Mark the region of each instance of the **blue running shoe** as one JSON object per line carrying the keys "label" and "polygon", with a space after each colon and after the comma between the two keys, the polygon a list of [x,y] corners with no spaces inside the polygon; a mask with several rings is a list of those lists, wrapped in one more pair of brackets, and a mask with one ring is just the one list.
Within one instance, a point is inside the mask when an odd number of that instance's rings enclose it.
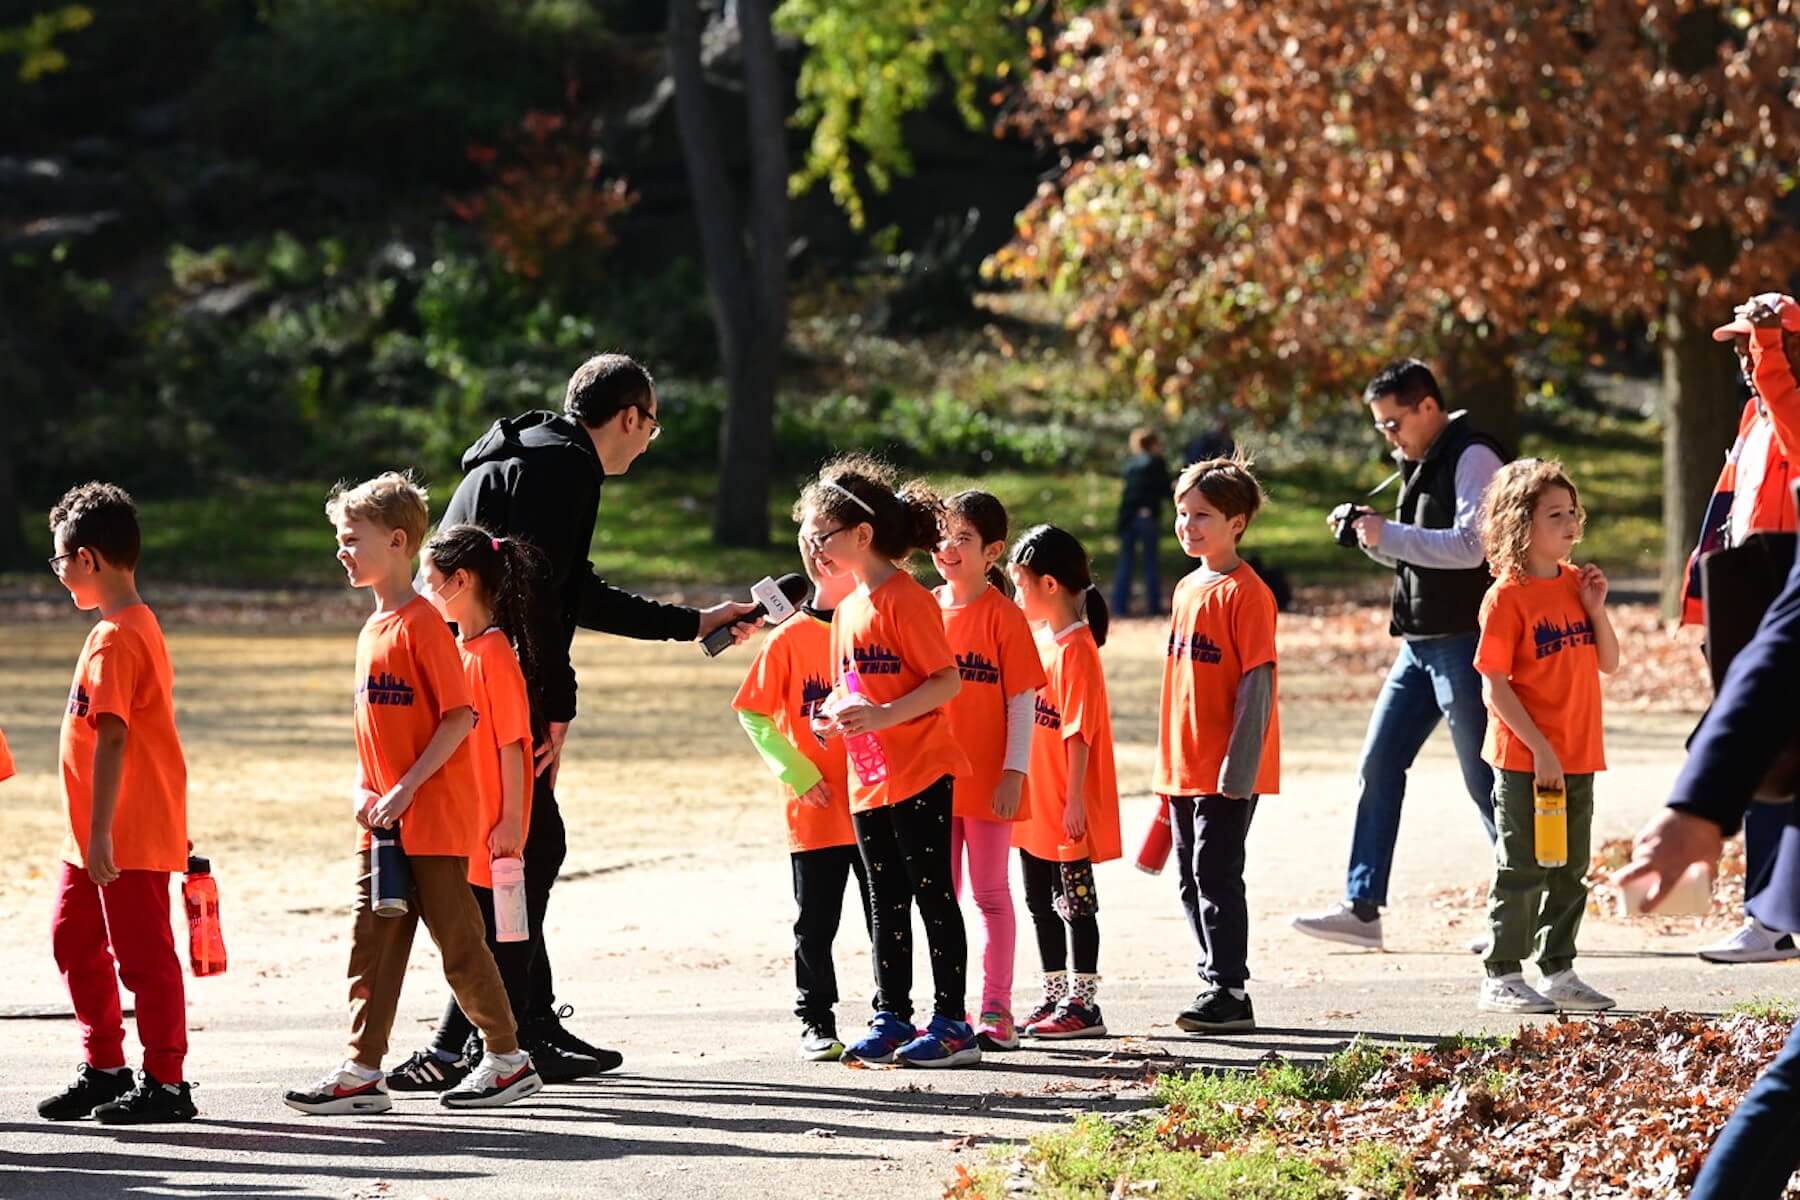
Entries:
{"label": "blue running shoe", "polygon": [[899,1049],[898,1056],[903,1066],[930,1068],[965,1066],[980,1063],[982,1055],[975,1031],[969,1023],[935,1014],[925,1032]]}
{"label": "blue running shoe", "polygon": [[897,1049],[916,1040],[918,1032],[910,1023],[889,1012],[878,1012],[871,1022],[865,1034],[844,1048],[840,1059],[845,1062],[860,1061],[868,1063],[885,1064],[893,1062]]}

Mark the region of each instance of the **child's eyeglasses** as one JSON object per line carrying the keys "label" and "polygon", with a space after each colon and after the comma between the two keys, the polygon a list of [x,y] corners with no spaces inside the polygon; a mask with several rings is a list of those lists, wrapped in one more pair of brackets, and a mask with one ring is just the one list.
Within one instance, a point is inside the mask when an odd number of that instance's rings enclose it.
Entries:
{"label": "child's eyeglasses", "polygon": [[814,554],[823,554],[825,546],[832,537],[850,527],[848,526],[840,526],[824,533],[815,535],[801,534],[800,539],[802,544]]}
{"label": "child's eyeglasses", "polygon": [[60,575],[63,568],[60,564],[65,560],[72,559],[78,555],[79,550],[50,557],[47,561],[49,566],[53,573]]}

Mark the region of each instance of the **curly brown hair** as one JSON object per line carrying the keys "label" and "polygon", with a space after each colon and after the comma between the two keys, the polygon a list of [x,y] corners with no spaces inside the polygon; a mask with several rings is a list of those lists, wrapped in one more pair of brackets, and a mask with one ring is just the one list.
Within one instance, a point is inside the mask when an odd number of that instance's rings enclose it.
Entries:
{"label": "curly brown hair", "polygon": [[840,527],[866,523],[872,527],[874,551],[890,561],[901,563],[915,550],[932,548],[940,540],[944,503],[922,478],[897,485],[897,473],[891,464],[865,453],[846,453],[827,461],[816,480],[806,485],[793,509],[794,520],[803,522],[808,509]]}
{"label": "curly brown hair", "polygon": [[1490,571],[1498,579],[1524,579],[1527,574],[1527,557],[1537,503],[1550,488],[1564,488],[1569,494],[1583,532],[1587,516],[1576,487],[1559,461],[1520,458],[1501,467],[1488,486],[1482,504],[1479,529]]}

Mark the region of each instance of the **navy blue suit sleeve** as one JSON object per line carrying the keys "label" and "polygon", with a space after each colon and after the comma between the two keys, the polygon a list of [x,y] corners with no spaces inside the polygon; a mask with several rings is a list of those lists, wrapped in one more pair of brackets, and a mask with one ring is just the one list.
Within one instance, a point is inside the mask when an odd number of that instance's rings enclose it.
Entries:
{"label": "navy blue suit sleeve", "polygon": [[1781,593],[1769,607],[1750,643],[1732,660],[1715,701],[1694,738],[1688,755],[1667,806],[1707,818],[1720,826],[1727,836],[1737,832],[1755,789],[1780,752],[1793,741],[1800,722],[1800,561],[1798,557]]}

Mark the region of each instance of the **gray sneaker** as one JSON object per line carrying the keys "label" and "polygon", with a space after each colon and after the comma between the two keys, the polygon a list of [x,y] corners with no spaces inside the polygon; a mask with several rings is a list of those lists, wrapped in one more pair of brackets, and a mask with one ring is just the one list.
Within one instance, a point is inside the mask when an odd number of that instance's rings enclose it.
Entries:
{"label": "gray sneaker", "polygon": [[1366,921],[1358,917],[1348,902],[1340,902],[1328,911],[1315,915],[1297,915],[1290,919],[1291,926],[1298,931],[1313,937],[1366,949],[1381,950],[1383,946],[1381,921],[1379,915]]}
{"label": "gray sneaker", "polygon": [[1543,978],[1542,996],[1560,1011],[1596,1012],[1609,1010],[1616,1006],[1616,1001],[1595,989],[1580,979],[1571,968]]}
{"label": "gray sneaker", "polygon": [[1483,978],[1477,1005],[1481,1011],[1519,1014],[1541,1014],[1555,1012],[1558,1004],[1527,985],[1521,973],[1506,976]]}

